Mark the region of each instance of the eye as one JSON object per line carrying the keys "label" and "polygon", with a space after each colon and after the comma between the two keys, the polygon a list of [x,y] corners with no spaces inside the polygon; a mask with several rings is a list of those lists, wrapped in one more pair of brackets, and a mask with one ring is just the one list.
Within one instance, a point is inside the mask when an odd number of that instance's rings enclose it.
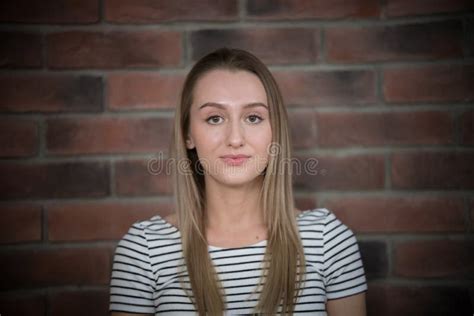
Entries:
{"label": "eye", "polygon": [[209,124],[216,125],[220,123],[220,121],[218,120],[222,119],[222,117],[215,115],[213,115],[206,119],[206,122],[211,123]]}
{"label": "eye", "polygon": [[263,122],[263,118],[257,115],[252,114],[254,115],[249,115],[247,119],[248,119],[250,123],[255,124],[257,124],[261,122],[262,120]]}

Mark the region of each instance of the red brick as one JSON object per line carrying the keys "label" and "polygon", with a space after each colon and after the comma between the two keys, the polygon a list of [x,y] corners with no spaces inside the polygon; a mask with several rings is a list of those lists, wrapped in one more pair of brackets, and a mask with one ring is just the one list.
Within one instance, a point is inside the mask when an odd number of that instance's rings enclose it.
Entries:
{"label": "red brick", "polygon": [[395,275],[404,277],[431,278],[453,278],[472,279],[474,276],[474,242],[469,240],[460,241],[448,240],[429,240],[427,241],[409,241],[396,243],[395,249],[394,270]]}
{"label": "red brick", "polygon": [[460,232],[465,231],[467,225],[464,218],[464,205],[463,200],[459,198],[415,197],[346,197],[329,199],[326,203],[329,208],[345,223],[354,230],[358,232],[371,233],[396,233],[411,232],[415,233],[428,232]]}
{"label": "red brick", "polygon": [[457,287],[445,285],[437,286],[430,286],[414,285],[410,286],[383,284],[369,284],[369,288],[367,298],[367,315],[381,315],[388,316],[411,315],[470,315],[472,311],[468,288],[460,286]]}
{"label": "red brick", "polygon": [[254,28],[250,29],[212,29],[195,31],[191,33],[190,38],[193,53],[192,58],[196,60],[208,53],[216,49],[224,46],[231,47],[236,47],[250,51],[258,57],[265,63],[270,64],[287,64],[310,63],[316,61],[319,55],[319,33],[317,29],[297,28]]}
{"label": "red brick", "polygon": [[474,188],[474,166],[472,163],[474,160],[474,153],[470,152],[419,152],[417,153],[407,153],[393,154],[392,159],[391,177],[393,188],[400,189],[447,189],[468,190]]}
{"label": "red brick", "polygon": [[298,149],[310,148],[316,145],[316,122],[314,113],[310,111],[304,110],[306,111],[291,111],[288,113],[292,139],[293,148]]}
{"label": "red brick", "polygon": [[51,316],[60,316],[64,315],[73,316],[86,315],[91,316],[108,315],[109,301],[109,292],[105,290],[74,290],[72,291],[65,291],[55,292],[50,295],[48,304]]}
{"label": "red brick", "polygon": [[236,0],[224,1],[217,1],[207,0],[198,2],[187,0],[162,0],[158,3],[147,0],[106,0],[104,4],[105,10],[105,16],[107,21],[122,23],[156,23],[186,21],[223,21],[234,20],[238,18],[238,8]]}
{"label": "red brick", "polygon": [[397,145],[448,144],[453,143],[453,123],[449,112],[426,112],[396,112],[374,113],[317,113],[317,143],[321,146],[329,147],[348,146],[364,146]]}
{"label": "red brick", "polygon": [[40,205],[26,204],[2,204],[0,207],[0,212],[2,219],[0,223],[0,243],[11,243],[31,241],[40,241],[42,237],[42,211]]}
{"label": "red brick", "polygon": [[81,24],[97,22],[99,19],[99,0],[17,0],[15,1],[2,1],[0,4],[0,22],[7,22],[36,23],[58,24],[67,24],[72,23]]}
{"label": "red brick", "polygon": [[407,103],[416,102],[436,102],[459,101],[466,102],[474,100],[474,69],[474,65],[464,65],[460,66],[454,65],[437,65],[435,66],[427,66],[396,69],[386,69],[384,72],[384,78],[383,91],[385,98],[388,102],[403,102]]}
{"label": "red brick", "polygon": [[180,92],[185,78],[181,75],[168,75],[154,74],[128,73],[126,74],[111,74],[108,79],[108,84],[107,88],[108,94],[108,107],[114,109],[173,109],[178,104]]}
{"label": "red brick", "polygon": [[307,210],[313,209],[317,207],[317,200],[315,197],[311,197],[301,196],[296,195],[295,198],[295,202],[296,208],[297,208],[302,211]]}
{"label": "red brick", "polygon": [[473,145],[474,143],[474,111],[468,111],[464,113],[463,113],[461,117],[461,131],[462,143],[468,145]]}
{"label": "red brick", "polygon": [[169,165],[166,161],[161,160],[157,157],[151,157],[150,159],[142,160],[116,161],[115,166],[115,185],[116,193],[120,195],[133,196],[168,195],[172,192],[171,175]]}
{"label": "red brick", "polygon": [[160,32],[147,30],[138,32],[113,31],[107,32],[72,31],[52,34],[48,35],[46,40],[47,46],[47,64],[53,68],[120,68],[137,67],[144,68],[148,67],[179,66],[181,59],[181,34],[177,32]]}
{"label": "red brick", "polygon": [[275,76],[282,91],[285,102],[289,105],[328,106],[341,105],[350,105],[371,104],[376,101],[375,82],[375,76],[372,71],[358,70],[346,70],[342,71],[326,71],[276,72]]}
{"label": "red brick", "polygon": [[0,190],[4,199],[35,198],[55,198],[78,197],[102,197],[108,195],[109,189],[109,172],[106,163],[92,162],[79,162],[39,163],[31,164],[14,162],[10,163],[5,162],[0,165]]}
{"label": "red brick", "polygon": [[0,263],[3,272],[0,278],[0,287],[3,291],[5,289],[39,287],[66,285],[104,285],[108,284],[110,276],[110,249],[106,248],[53,248],[49,249],[23,250],[15,250],[5,251],[0,254]]}
{"label": "red brick", "polygon": [[2,75],[0,78],[0,94],[2,98],[0,102],[0,111],[23,112],[31,111],[50,112],[60,111],[67,112],[72,112],[77,111],[86,112],[97,111],[101,110],[102,104],[102,85],[101,78],[90,76],[50,75]]}
{"label": "red brick", "polygon": [[45,299],[42,294],[34,293],[12,293],[4,294],[0,295],[0,309],[3,315],[27,316],[36,315],[46,315],[46,306]]}
{"label": "red brick", "polygon": [[0,149],[0,157],[28,157],[36,155],[38,151],[38,138],[37,125],[35,121],[7,119],[0,119],[0,143],[2,146]]}
{"label": "red brick", "polygon": [[463,26],[460,21],[443,21],[430,23],[387,26],[363,27],[339,27],[329,28],[326,33],[327,60],[334,62],[352,63],[357,62],[390,61],[403,60],[424,60],[463,57],[463,41],[462,34]]}
{"label": "red brick", "polygon": [[341,1],[305,0],[249,0],[247,3],[247,10],[248,14],[251,18],[266,19],[333,19],[355,17],[362,18],[378,16],[380,11],[379,2],[374,0],[369,0],[361,1],[357,0]]}
{"label": "red brick", "polygon": [[[306,191],[335,190],[361,190],[380,189],[384,187],[384,160],[382,156],[376,155],[352,155],[343,157],[333,156],[311,157],[307,156],[294,158],[292,163],[295,179],[294,184],[296,189]],[[300,173],[296,167],[300,167]]]}
{"label": "red brick", "polygon": [[42,66],[42,48],[41,35],[36,33],[14,32],[0,32],[0,40],[2,44],[0,47],[0,68],[37,68]]}
{"label": "red brick", "polygon": [[64,154],[68,155],[85,154],[126,153],[136,153],[151,152],[160,150],[163,151],[167,150],[171,135],[172,121],[167,118],[129,118],[97,117],[95,118],[76,118],[52,119],[47,121],[47,127],[46,140],[49,153],[54,154]]}
{"label": "red brick", "polygon": [[125,203],[121,202],[83,203],[76,203],[69,202],[65,203],[55,203],[46,206],[48,221],[48,240],[55,241],[96,240],[119,240],[128,230],[131,225],[136,221],[148,219],[155,215],[159,214],[163,216],[171,213],[173,207],[169,204],[161,203]]}
{"label": "red brick", "polygon": [[426,0],[422,1],[402,0],[388,0],[386,7],[386,15],[391,16],[416,15],[424,15],[442,13],[449,13],[469,10],[474,9],[474,5],[472,1],[468,0]]}

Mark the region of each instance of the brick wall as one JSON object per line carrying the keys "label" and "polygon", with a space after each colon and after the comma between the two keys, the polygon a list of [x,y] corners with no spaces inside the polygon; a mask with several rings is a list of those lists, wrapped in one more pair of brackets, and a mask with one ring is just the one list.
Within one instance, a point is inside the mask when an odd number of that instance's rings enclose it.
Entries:
{"label": "brick wall", "polygon": [[171,212],[170,184],[167,175],[154,176],[147,172],[147,163],[161,151],[166,158],[174,107],[185,75],[195,60],[210,50],[224,45],[249,49],[270,66],[281,86],[289,109],[296,156],[302,161],[317,157],[317,175],[301,174],[294,179],[299,208],[328,207],[357,233],[369,282],[368,315],[472,315],[474,307],[474,107],[474,2],[459,0],[416,1],[412,0],[282,1],[90,0],[9,0],[0,2],[0,112],[0,213],[0,314],[5,315],[106,315],[111,261],[116,242],[134,221]]}

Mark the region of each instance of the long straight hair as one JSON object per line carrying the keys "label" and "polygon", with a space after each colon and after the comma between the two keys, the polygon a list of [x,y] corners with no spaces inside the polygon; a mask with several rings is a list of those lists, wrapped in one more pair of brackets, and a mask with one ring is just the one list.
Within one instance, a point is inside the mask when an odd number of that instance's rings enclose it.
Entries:
{"label": "long straight hair", "polygon": [[[230,71],[247,71],[256,75],[262,83],[266,92],[269,109],[273,148],[269,155],[268,164],[263,175],[264,179],[260,193],[260,201],[268,234],[267,246],[265,251],[262,269],[263,273],[257,288],[261,290],[255,313],[275,314],[281,304],[280,313],[292,315],[300,291],[305,280],[306,266],[303,246],[299,236],[293,197],[291,169],[289,162],[291,158],[291,148],[287,114],[279,88],[274,78],[266,66],[255,56],[244,50],[221,48],[201,58],[193,67],[187,76],[182,90],[180,102],[176,110],[170,156],[173,162],[173,180],[174,200],[177,216],[177,224],[181,234],[184,263],[179,266],[183,269],[179,274],[181,284],[193,303],[199,315],[222,315],[226,309],[224,289],[216,271],[208,251],[208,244],[205,236],[204,215],[206,206],[205,195],[205,184],[203,170],[195,149],[187,149],[185,143],[189,130],[191,106],[193,102],[193,91],[197,81],[206,73],[215,69],[226,69]],[[187,273],[189,278],[187,282],[183,276]]]}

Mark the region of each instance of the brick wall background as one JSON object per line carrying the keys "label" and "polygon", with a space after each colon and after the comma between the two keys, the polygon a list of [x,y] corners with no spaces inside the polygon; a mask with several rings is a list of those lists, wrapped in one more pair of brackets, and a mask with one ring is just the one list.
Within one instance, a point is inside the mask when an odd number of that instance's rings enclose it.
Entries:
{"label": "brick wall background", "polygon": [[169,177],[149,175],[146,164],[161,151],[166,158],[173,113],[183,78],[195,60],[207,52],[223,45],[250,50],[268,64],[280,83],[289,109],[296,155],[299,159],[318,158],[318,175],[300,175],[294,180],[299,208],[328,207],[357,233],[369,282],[368,315],[472,315],[474,308],[474,87],[474,2],[465,0],[332,0],[264,0],[195,1],[179,0],[13,0],[0,2],[0,145],[0,244],[0,311],[1,315],[107,315],[111,261],[115,245],[133,221],[171,212]]}

